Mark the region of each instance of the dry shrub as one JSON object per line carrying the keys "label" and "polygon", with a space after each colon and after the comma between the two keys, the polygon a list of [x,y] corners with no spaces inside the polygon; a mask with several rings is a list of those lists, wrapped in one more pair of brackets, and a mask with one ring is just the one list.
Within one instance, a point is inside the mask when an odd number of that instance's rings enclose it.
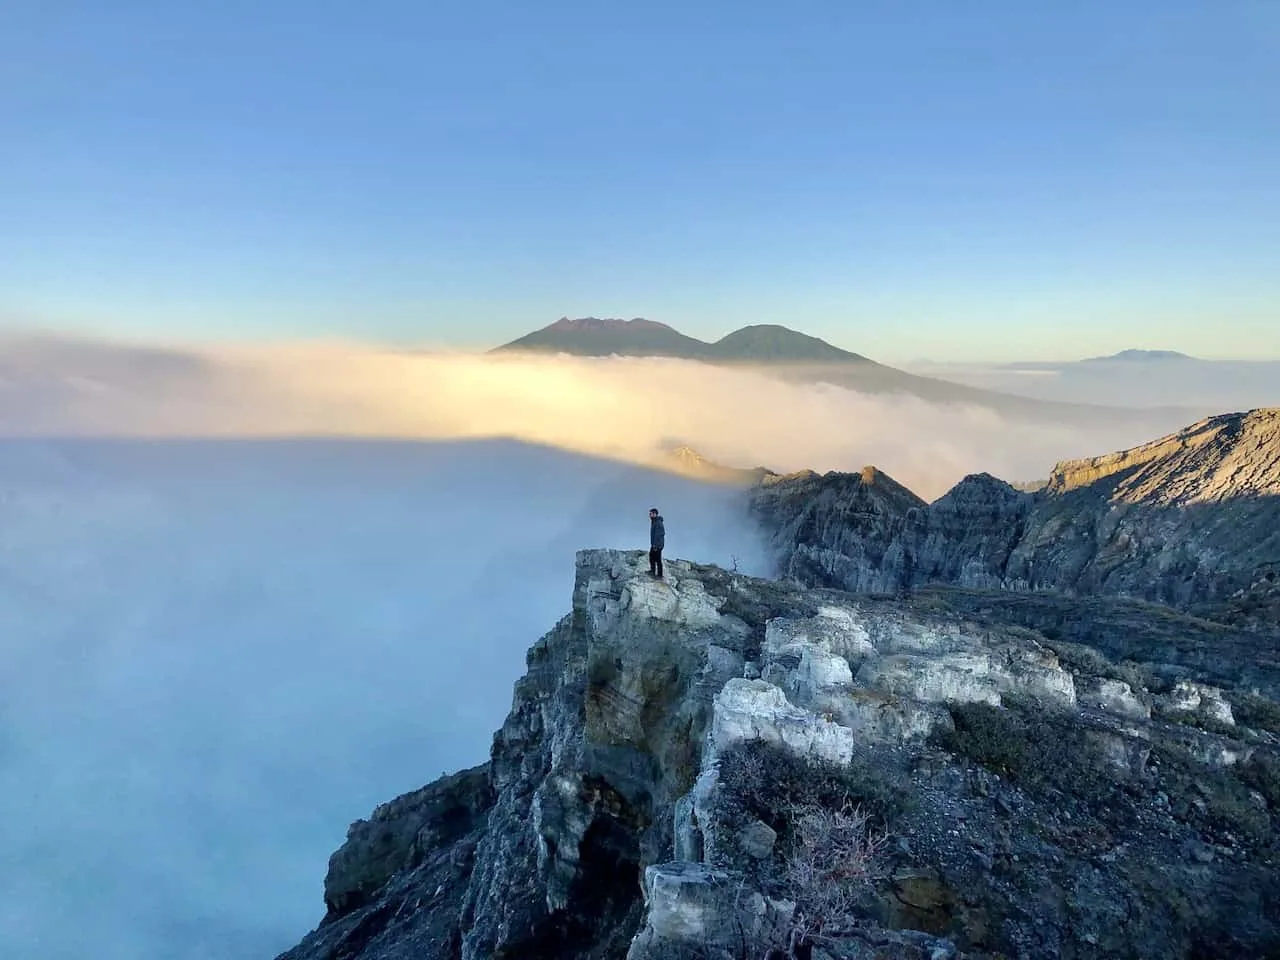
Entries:
{"label": "dry shrub", "polygon": [[858,902],[865,889],[885,874],[885,866],[882,855],[887,836],[869,827],[870,814],[858,805],[847,803],[839,807],[808,806],[793,808],[789,815],[792,825],[794,844],[784,863],[782,880],[788,895],[796,905],[785,954],[793,958],[816,942],[829,939],[852,927],[856,922]]}

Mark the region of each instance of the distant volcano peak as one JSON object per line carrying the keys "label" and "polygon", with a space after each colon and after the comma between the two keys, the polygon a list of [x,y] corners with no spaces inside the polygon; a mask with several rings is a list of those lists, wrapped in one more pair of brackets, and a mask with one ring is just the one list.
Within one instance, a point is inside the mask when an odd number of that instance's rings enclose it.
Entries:
{"label": "distant volcano peak", "polygon": [[611,329],[626,330],[660,330],[674,332],[673,328],[660,322],[638,317],[630,319],[610,318],[599,318],[593,316],[578,318],[563,317],[544,329],[564,332],[577,331],[594,331]]}

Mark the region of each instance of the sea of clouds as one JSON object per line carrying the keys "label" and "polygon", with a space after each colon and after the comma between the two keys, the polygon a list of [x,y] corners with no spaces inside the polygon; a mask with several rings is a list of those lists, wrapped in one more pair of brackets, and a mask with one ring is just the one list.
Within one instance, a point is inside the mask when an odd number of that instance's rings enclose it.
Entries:
{"label": "sea of clouds", "polygon": [[1089,456],[1152,439],[1155,428],[1129,418],[1086,426],[1005,418],[984,406],[932,404],[907,395],[867,395],[827,384],[785,382],[757,369],[727,368],[674,359],[543,357],[408,352],[346,343],[187,347],[140,346],[51,337],[12,337],[0,343],[0,435],[257,436],[313,435],[447,439],[503,436],[647,464],[673,442],[687,443],[707,456],[735,466],[766,466],[782,472],[799,469],[857,469],[872,463],[931,500],[969,472],[986,471],[1009,480],[1040,479],[1060,459]]}
{"label": "sea of clouds", "polygon": [[203,960],[274,956],[319,921],[324,867],[350,822],[395,795],[485,758],[492,731],[502,723],[527,647],[569,609],[574,551],[584,546],[646,547],[648,506],[664,509],[670,554],[769,573],[769,558],[740,511],[735,491],[645,467],[675,441],[731,464],[826,469],[876,464],[928,497],[981,468],[1013,479],[1042,476],[1054,460],[1148,439],[1005,421],[982,409],[941,407],[678,361],[527,359],[408,353],[344,344],[178,349],[16,337],[0,345],[0,590],[0,957]]}
{"label": "sea of clouds", "polygon": [[154,440],[0,440],[0,851],[0,957],[151,959],[274,957],[319,921],[325,863],[351,823],[382,801],[486,757],[492,732],[502,723],[528,646],[570,609],[574,552],[582,546],[646,547],[651,503],[667,513],[671,553],[768,572],[759,541],[738,515],[729,491],[668,474],[512,441]]}

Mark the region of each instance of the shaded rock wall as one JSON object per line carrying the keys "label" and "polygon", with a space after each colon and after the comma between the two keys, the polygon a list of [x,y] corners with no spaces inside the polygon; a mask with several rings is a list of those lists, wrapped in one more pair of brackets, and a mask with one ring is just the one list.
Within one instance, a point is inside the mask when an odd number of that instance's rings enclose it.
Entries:
{"label": "shaded rock wall", "polygon": [[767,478],[750,491],[749,508],[776,546],[781,574],[804,584],[873,593],[896,593],[932,583],[979,589],[1050,590],[1073,595],[1110,595],[1158,602],[1252,629],[1280,629],[1280,409],[1214,417],[1142,447],[1089,460],[1059,463],[1044,489],[1030,494],[983,473],[967,477],[934,504],[923,504],[879,473],[870,484],[863,474],[805,474]]}

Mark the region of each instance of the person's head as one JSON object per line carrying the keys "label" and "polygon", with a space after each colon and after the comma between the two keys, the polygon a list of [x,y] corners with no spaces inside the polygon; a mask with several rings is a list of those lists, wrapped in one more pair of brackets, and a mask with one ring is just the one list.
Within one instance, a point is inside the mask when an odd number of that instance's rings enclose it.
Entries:
{"label": "person's head", "polygon": [[659,516],[659,512],[656,507],[651,509],[650,507],[649,514],[650,519],[655,519]]}

